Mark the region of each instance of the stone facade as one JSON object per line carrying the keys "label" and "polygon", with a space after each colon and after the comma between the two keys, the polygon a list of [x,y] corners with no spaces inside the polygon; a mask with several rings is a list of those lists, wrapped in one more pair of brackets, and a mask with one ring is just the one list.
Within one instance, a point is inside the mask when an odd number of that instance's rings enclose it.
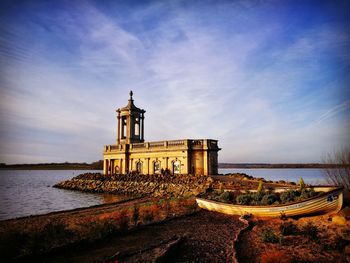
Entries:
{"label": "stone facade", "polygon": [[206,139],[186,139],[165,141],[149,142],[144,142],[144,110],[138,108],[134,105],[131,90],[129,102],[127,106],[117,110],[118,116],[118,127],[116,145],[104,145],[103,157],[104,155],[104,174],[124,174],[132,171],[136,171],[142,174],[156,174],[165,171],[174,174],[193,174],[212,175],[218,173],[218,152],[220,149],[216,140]]}

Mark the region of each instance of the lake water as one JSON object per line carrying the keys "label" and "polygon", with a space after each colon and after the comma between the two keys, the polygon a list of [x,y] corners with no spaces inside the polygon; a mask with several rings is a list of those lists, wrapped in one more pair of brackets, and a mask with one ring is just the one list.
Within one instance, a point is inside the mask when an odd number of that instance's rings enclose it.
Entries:
{"label": "lake water", "polygon": [[117,201],[126,197],[121,196],[104,194],[84,193],[75,191],[53,188],[52,186],[57,183],[71,178],[79,174],[87,172],[100,172],[102,171],[66,170],[0,170],[0,220],[36,214],[42,214],[50,212],[84,207]]}
{"label": "lake water", "polygon": [[219,174],[236,173],[244,173],[256,177],[262,177],[267,180],[277,181],[279,180],[283,180],[291,182],[298,182],[301,177],[302,177],[305,183],[309,184],[318,185],[327,184],[325,177],[325,173],[323,169],[310,169],[312,168],[306,169],[297,168],[291,169],[279,169],[273,168],[275,169],[261,168],[255,168],[253,169],[219,169]]}
{"label": "lake water", "polygon": [[[52,186],[57,183],[71,178],[79,174],[86,172],[100,172],[102,171],[66,170],[0,170],[0,220],[24,216],[47,213],[50,212],[85,207],[122,200],[126,197],[114,195],[86,193],[75,191],[53,188]],[[301,176],[307,184],[326,184],[322,169],[219,169],[219,173],[225,174],[228,173],[245,173],[257,177],[262,177],[268,180],[283,180],[297,182]]]}

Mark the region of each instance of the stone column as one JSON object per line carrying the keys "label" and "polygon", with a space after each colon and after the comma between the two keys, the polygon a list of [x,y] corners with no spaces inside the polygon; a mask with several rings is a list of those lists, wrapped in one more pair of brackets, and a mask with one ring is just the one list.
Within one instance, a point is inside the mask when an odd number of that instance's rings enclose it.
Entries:
{"label": "stone column", "polygon": [[141,119],[139,116],[138,123],[138,133],[140,140],[142,140],[141,129]]}
{"label": "stone column", "polygon": [[142,116],[140,120],[140,124],[142,124],[141,136],[141,140],[144,141],[144,113],[142,113]]}
{"label": "stone column", "polygon": [[104,159],[103,172],[104,175],[107,175],[108,171],[108,159]]}
{"label": "stone column", "polygon": [[203,154],[204,154],[203,159],[203,171],[204,175],[208,175],[209,174],[208,167],[208,151],[207,140],[203,140],[203,151],[204,149]]}
{"label": "stone column", "polygon": [[131,130],[131,112],[129,112],[129,115],[127,117],[127,121],[126,126],[127,126],[126,130],[127,132],[126,139],[126,143],[129,144],[132,137]]}
{"label": "stone column", "polygon": [[120,144],[121,132],[121,120],[120,113],[118,110],[118,118],[117,116],[118,120],[118,124],[117,137],[117,144]]}
{"label": "stone column", "polygon": [[150,158],[147,158],[147,173],[149,176],[150,172],[150,167],[149,166],[150,162]]}

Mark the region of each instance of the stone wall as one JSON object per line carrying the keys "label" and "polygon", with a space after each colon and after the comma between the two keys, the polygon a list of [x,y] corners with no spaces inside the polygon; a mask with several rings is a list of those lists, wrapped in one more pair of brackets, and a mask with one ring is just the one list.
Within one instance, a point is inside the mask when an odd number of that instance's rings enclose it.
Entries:
{"label": "stone wall", "polygon": [[83,191],[85,192],[106,193],[139,196],[164,196],[175,197],[196,195],[204,191],[213,183],[213,179],[208,176],[178,175],[140,175],[136,174],[116,175],[107,176],[99,173],[86,173],[77,176],[69,180],[58,183],[54,187],[58,188]]}

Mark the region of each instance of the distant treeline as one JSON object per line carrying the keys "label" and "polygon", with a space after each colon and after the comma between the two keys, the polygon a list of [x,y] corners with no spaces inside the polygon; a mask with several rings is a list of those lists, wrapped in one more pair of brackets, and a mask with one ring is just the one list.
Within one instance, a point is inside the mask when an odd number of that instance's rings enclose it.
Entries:
{"label": "distant treeline", "polygon": [[68,162],[60,163],[50,163],[28,164],[12,164],[8,165],[4,163],[0,163],[0,169],[8,169],[29,170],[102,170],[103,168],[103,162],[104,161],[100,160],[95,162],[89,163],[72,163]]}
{"label": "distant treeline", "polygon": [[291,163],[283,164],[279,164],[259,163],[219,163],[219,168],[240,168],[244,169],[253,168],[333,168],[341,166],[339,165],[335,164],[331,164],[311,163],[297,163],[293,164]]}
{"label": "distant treeline", "polygon": [[[95,162],[89,163],[72,163],[68,162],[60,163],[49,163],[27,164],[10,164],[0,163],[0,169],[7,169],[30,170],[103,170],[103,162],[104,161],[100,160]],[[333,168],[338,167],[341,165],[333,164],[307,163],[308,164],[279,164],[257,163],[219,163],[219,168],[239,168],[243,169],[256,168]]]}

